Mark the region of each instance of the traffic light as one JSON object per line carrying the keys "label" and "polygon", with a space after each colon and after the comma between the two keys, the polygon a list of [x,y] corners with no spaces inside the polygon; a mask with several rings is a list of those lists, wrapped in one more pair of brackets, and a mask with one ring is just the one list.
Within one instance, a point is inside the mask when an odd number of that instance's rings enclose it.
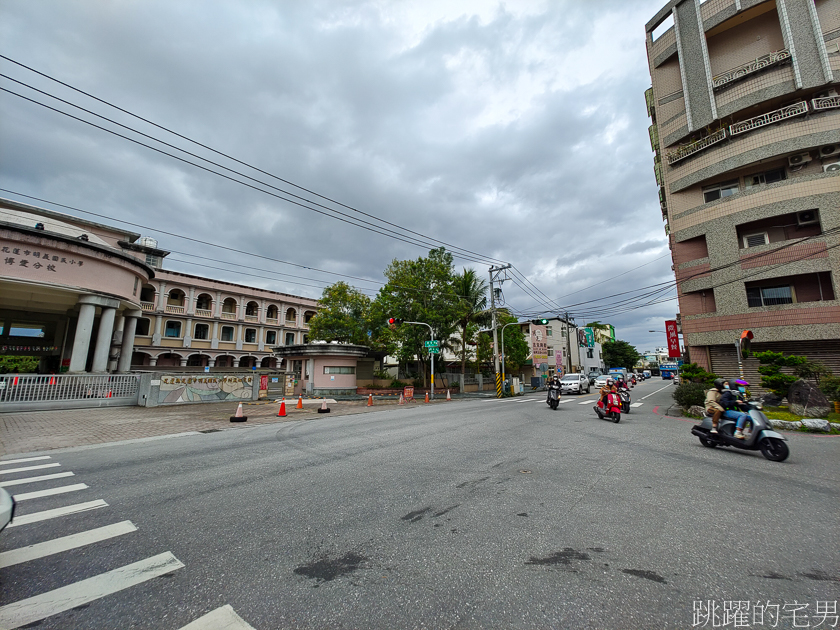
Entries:
{"label": "traffic light", "polygon": [[548,320],[543,318],[544,319],[539,319],[531,320],[532,325],[533,324],[540,325],[546,325],[548,322]]}
{"label": "traffic light", "polygon": [[388,319],[388,325],[393,329],[397,326],[403,323],[403,319],[393,318],[393,317]]}

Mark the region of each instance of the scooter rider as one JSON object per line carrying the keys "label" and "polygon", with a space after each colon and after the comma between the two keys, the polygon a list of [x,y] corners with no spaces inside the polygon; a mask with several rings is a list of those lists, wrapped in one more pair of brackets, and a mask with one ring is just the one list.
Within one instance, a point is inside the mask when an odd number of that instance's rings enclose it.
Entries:
{"label": "scooter rider", "polygon": [[549,403],[550,401],[550,388],[556,388],[559,393],[561,386],[561,380],[559,374],[555,373],[548,383],[546,388],[547,392],[547,397],[546,402]]}
{"label": "scooter rider", "polygon": [[729,382],[725,381],[724,386],[719,403],[724,409],[722,416],[731,419],[736,420],[736,430],[733,436],[739,439],[745,439],[743,428],[750,416],[744,411],[749,408],[745,403],[741,401],[737,393],[731,390]]}
{"label": "scooter rider", "polygon": [[[608,394],[617,392],[616,391],[615,383],[612,378],[608,378],[605,385],[599,391],[599,400],[603,404],[605,410],[607,407],[607,398]],[[600,417],[603,417],[602,409],[596,404],[593,408]]]}
{"label": "scooter rider", "polygon": [[720,418],[725,410],[720,401],[725,384],[724,380],[719,378],[714,381],[714,387],[708,390],[706,395],[704,407],[707,413],[712,416],[712,428],[710,433],[718,433],[717,429]]}

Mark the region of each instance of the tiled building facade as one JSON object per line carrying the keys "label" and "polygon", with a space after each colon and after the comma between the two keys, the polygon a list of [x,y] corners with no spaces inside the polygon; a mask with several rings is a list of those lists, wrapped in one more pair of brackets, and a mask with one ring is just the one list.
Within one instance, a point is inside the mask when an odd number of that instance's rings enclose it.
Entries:
{"label": "tiled building facade", "polygon": [[[721,374],[731,374],[737,367],[734,343],[743,329],[753,329],[757,349],[770,349],[811,356],[840,372],[840,133],[840,0],[670,0],[645,27],[652,85],[647,97],[655,172],[677,280],[682,331],[691,360]],[[749,378],[758,380],[753,359],[747,365]]]}

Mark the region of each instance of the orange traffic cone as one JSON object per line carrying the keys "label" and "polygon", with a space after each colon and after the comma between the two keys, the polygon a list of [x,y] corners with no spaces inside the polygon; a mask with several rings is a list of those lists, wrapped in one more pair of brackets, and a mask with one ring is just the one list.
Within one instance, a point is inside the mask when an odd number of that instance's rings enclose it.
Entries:
{"label": "orange traffic cone", "polygon": [[51,385],[55,385],[56,384],[56,380],[54,376],[52,376],[49,381],[50,386]]}
{"label": "orange traffic cone", "polygon": [[243,407],[241,402],[240,402],[236,411],[235,415],[230,417],[230,422],[243,422],[247,421],[247,417],[243,413]]}
{"label": "orange traffic cone", "polygon": [[112,392],[113,391],[109,390],[107,396],[106,394],[106,398],[111,398],[112,396]]}
{"label": "orange traffic cone", "polygon": [[430,393],[426,392],[425,397],[425,403],[429,403],[429,394]]}
{"label": "orange traffic cone", "polygon": [[404,397],[402,393],[400,393],[400,396],[398,404],[401,405],[405,405],[405,401]]}
{"label": "orange traffic cone", "polygon": [[450,392],[447,388],[447,392],[446,399],[447,401],[451,401],[452,400],[451,397]]}
{"label": "orange traffic cone", "polygon": [[285,402],[285,398],[283,398],[278,412],[277,417],[287,417],[286,407]]}
{"label": "orange traffic cone", "polygon": [[302,396],[303,395],[300,395],[296,407],[296,409],[303,409]]}
{"label": "orange traffic cone", "polygon": [[367,404],[368,407],[373,406],[373,403],[372,394],[369,394],[369,398]]}
{"label": "orange traffic cone", "polygon": [[329,413],[330,409],[327,407],[327,403],[326,398],[324,398],[320,409],[318,409],[318,413]]}

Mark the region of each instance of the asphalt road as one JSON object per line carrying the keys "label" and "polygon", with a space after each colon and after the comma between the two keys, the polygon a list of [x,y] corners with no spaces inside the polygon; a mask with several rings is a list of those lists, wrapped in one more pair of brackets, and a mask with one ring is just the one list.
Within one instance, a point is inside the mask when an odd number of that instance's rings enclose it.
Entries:
{"label": "asphalt road", "polygon": [[[788,434],[792,456],[784,464],[767,461],[760,454],[706,449],[689,432],[691,421],[660,416],[671,401],[668,383],[653,379],[634,388],[633,400],[642,403],[618,424],[598,420],[591,408],[593,396],[566,396],[557,412],[548,409],[541,393],[508,400],[474,399],[443,404],[392,407],[367,414],[312,419],[138,443],[44,453],[46,459],[0,464],[0,483],[67,472],[74,475],[8,486],[15,495],[84,484],[88,487],[19,501],[18,524],[0,534],[0,629],[33,622],[40,629],[178,629],[227,604],[252,628],[711,628],[733,601],[747,602],[748,627],[838,627],[830,612],[840,594],[840,437]],[[98,500],[85,511],[26,524],[25,516]],[[26,547],[94,530],[102,541],[61,541],[76,548]],[[215,627],[206,619],[190,629]],[[59,465],[13,473],[11,469]]]}

